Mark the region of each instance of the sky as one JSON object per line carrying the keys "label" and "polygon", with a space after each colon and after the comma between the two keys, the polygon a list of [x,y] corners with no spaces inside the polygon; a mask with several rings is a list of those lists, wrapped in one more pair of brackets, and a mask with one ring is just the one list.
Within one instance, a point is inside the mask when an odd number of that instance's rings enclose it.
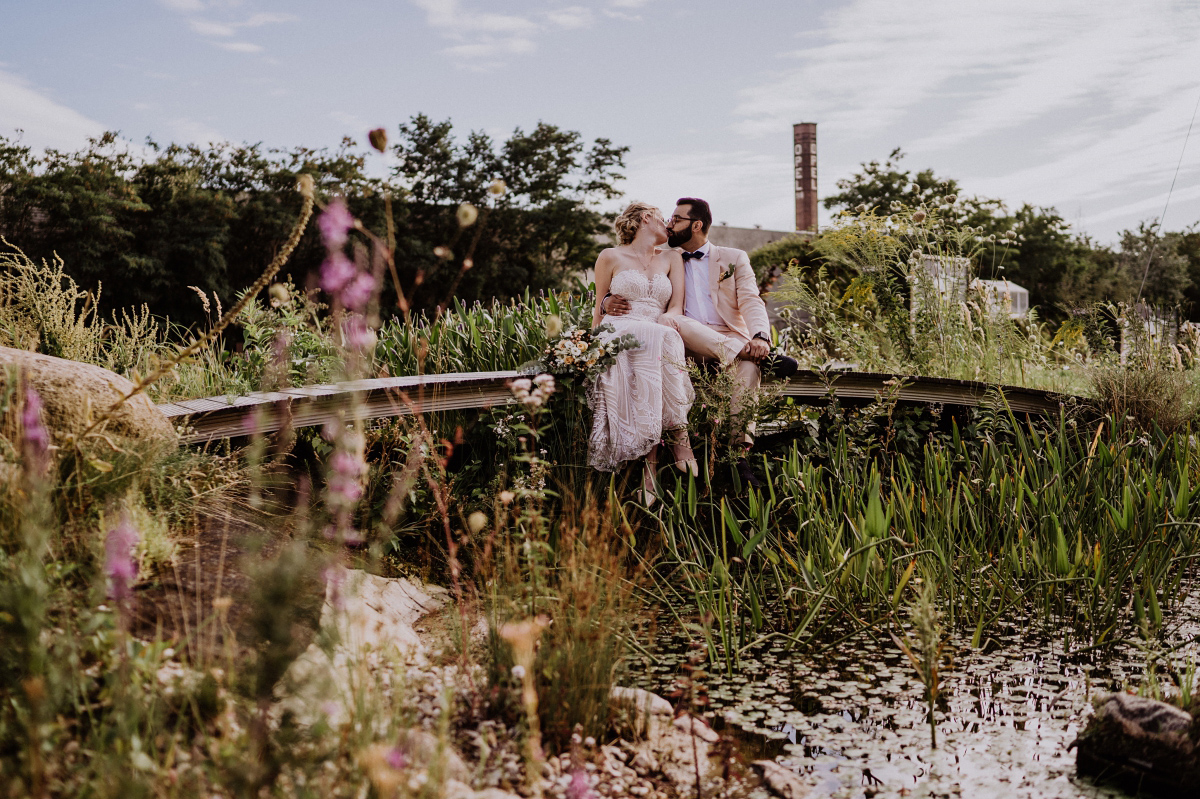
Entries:
{"label": "sky", "polygon": [[419,113],[453,122],[456,131],[482,130],[501,140],[540,121],[630,147],[622,186],[626,200],[641,199],[669,208],[683,194],[708,198],[718,223],[793,230],[792,123],[818,123],[819,192],[823,197],[865,163],[903,147],[906,166],[958,179],[965,194],[1056,208],[1075,231],[1112,244],[1123,230],[1160,218],[1169,231],[1200,224],[1200,119],[1187,137],[1200,99],[1200,0],[922,0],[591,0],[344,0],[340,3],[273,0],[0,0],[0,134],[36,148],[78,149],[107,129],[132,142],[261,142],[268,146],[334,147],[347,135],[362,141],[370,127],[394,127]]}

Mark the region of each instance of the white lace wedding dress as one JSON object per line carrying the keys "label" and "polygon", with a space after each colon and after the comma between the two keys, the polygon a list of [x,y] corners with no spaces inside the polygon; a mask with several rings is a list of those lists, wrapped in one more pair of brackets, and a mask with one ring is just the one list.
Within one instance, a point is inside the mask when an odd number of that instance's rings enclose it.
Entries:
{"label": "white lace wedding dress", "polygon": [[661,440],[664,431],[684,426],[695,395],[686,368],[683,342],[677,330],[656,322],[670,300],[672,288],[668,275],[658,274],[649,280],[641,271],[626,269],[612,277],[610,293],[625,297],[632,306],[629,314],[604,317],[604,322],[612,325],[616,336],[631,333],[641,346],[620,352],[614,364],[596,379],[589,394],[594,414],[588,457],[590,466],[601,471],[614,471],[624,462],[642,458]]}

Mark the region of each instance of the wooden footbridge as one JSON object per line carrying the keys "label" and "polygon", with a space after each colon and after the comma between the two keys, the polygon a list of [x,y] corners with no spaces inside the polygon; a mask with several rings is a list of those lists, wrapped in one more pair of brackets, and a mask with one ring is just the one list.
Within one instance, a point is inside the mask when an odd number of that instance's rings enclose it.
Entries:
{"label": "wooden footbridge", "polygon": [[[468,409],[485,409],[515,402],[507,384],[522,373],[507,371],[379,378],[234,396],[221,396],[163,404],[158,407],[181,429],[182,439],[190,444],[246,436],[253,432],[267,434],[288,427],[317,426],[331,420],[361,420]],[[832,372],[800,371],[782,386],[782,394],[813,405],[828,401],[832,393],[840,401],[864,402],[894,392],[900,402],[971,407],[991,402],[1005,403],[1014,413],[1042,415],[1054,414],[1071,397],[1041,390],[952,379],[857,372]]]}

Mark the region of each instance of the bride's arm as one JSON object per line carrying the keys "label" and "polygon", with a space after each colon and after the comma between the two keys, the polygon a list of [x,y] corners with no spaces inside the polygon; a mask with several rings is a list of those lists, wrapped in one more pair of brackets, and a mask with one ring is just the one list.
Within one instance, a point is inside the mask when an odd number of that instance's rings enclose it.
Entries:
{"label": "bride's arm", "polygon": [[609,291],[613,270],[613,261],[611,249],[605,249],[599,255],[594,269],[595,289],[595,303],[593,311],[593,328],[598,327],[601,323],[603,316],[601,312],[600,304]]}
{"label": "bride's arm", "polygon": [[668,316],[679,316],[683,314],[686,290],[684,265],[681,255],[676,251],[672,250],[667,252],[671,261],[668,274],[672,287],[672,295],[664,314]]}

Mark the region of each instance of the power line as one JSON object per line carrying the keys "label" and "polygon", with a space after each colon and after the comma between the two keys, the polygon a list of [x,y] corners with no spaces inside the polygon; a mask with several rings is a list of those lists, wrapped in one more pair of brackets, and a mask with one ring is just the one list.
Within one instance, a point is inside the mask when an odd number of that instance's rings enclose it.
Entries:
{"label": "power line", "polygon": [[[1161,228],[1181,166],[1197,113],[1200,109],[1200,97],[1199,95],[1193,112],[1181,151],[1179,159],[1167,196],[1163,211],[1160,215],[1157,227]],[[1156,237],[1152,242],[1151,250],[1144,270],[1138,293],[1138,300],[1140,301],[1148,271],[1151,262],[1158,242]]]}

